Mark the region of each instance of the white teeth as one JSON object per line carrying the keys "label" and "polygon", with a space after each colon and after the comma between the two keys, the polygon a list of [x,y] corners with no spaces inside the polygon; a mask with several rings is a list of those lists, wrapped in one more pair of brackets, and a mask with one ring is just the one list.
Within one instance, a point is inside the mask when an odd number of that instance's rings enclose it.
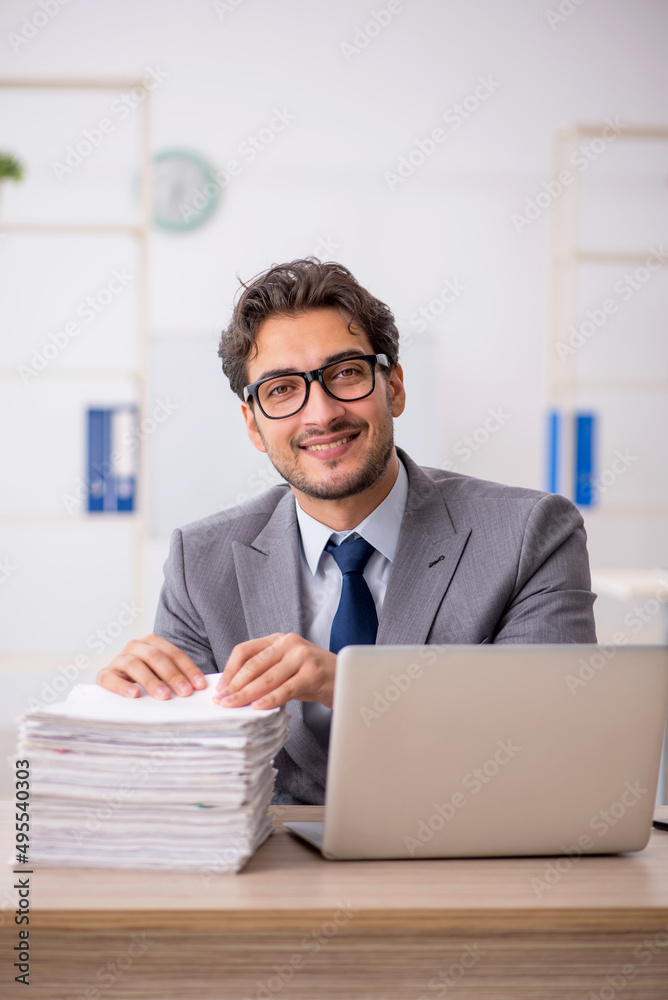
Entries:
{"label": "white teeth", "polygon": [[306,446],[306,450],[328,450],[339,446],[353,439],[351,435],[349,437],[333,442],[325,444],[319,444],[308,446]]}

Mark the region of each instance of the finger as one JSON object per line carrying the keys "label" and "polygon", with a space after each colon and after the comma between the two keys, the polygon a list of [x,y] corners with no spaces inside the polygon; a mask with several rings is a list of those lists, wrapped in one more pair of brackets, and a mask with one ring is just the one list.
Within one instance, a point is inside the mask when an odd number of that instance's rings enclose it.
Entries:
{"label": "finger", "polygon": [[226,664],[222,675],[216,686],[216,690],[230,692],[236,690],[241,686],[236,680],[239,672],[251,658],[271,646],[279,639],[283,637],[285,633],[274,633],[271,635],[246,641],[235,646]]}
{"label": "finger", "polygon": [[[262,709],[274,708],[285,704],[292,699],[307,701],[319,701],[331,709],[333,692],[332,682],[336,667],[336,655],[322,649],[304,658],[300,649],[293,647],[284,657],[280,667],[285,667],[285,679],[282,683],[275,685],[274,690],[255,698],[251,703],[251,707]],[[288,666],[293,668],[288,672]]]}
{"label": "finger", "polygon": [[295,675],[300,669],[299,663],[283,658],[277,663],[246,684],[234,694],[222,695],[217,699],[223,707],[242,707],[274,691],[284,685],[287,680]]}
{"label": "finger", "polygon": [[264,674],[282,660],[286,652],[284,645],[280,638],[275,642],[266,646],[249,658],[238,670],[234,677],[220,693],[222,695],[231,695],[244,690],[246,686]]}
{"label": "finger", "polygon": [[147,693],[156,698],[167,701],[171,696],[171,690],[147,663],[141,658],[128,654],[121,653],[110,663],[110,668],[123,678],[141,685]]}
{"label": "finger", "polygon": [[[313,646],[309,651],[294,645],[285,654],[280,667],[285,666],[286,679],[280,684],[275,685],[274,690],[262,695],[251,702],[251,707],[260,708],[272,708],[285,704],[292,699],[298,699],[304,701],[318,701],[331,709],[333,701],[333,687],[336,669],[336,655],[323,649]],[[289,673],[287,667],[291,665],[295,667]]]}
{"label": "finger", "polygon": [[111,665],[100,670],[96,678],[97,684],[113,692],[126,697],[139,697],[141,694],[141,690],[138,684],[130,682],[130,679],[122,671],[114,669]]}
{"label": "finger", "polygon": [[250,707],[258,709],[269,709],[283,706],[291,700],[300,698],[300,692],[301,686],[299,682],[299,676],[297,672],[272,691],[257,698],[250,703]]}
{"label": "finger", "polygon": [[[139,684],[151,695],[164,701],[171,697],[172,691],[163,677],[163,673],[172,677],[172,683],[177,684],[173,677],[173,670],[163,664],[149,666],[144,658],[130,654],[121,653],[111,662],[110,667],[129,680]],[[152,654],[143,653],[144,657]]]}
{"label": "finger", "polygon": [[207,685],[205,675],[189,656],[175,645],[162,637],[154,634],[150,634],[141,639],[133,640],[125,646],[123,652],[134,652],[133,647],[134,643],[147,644],[166,654],[186,677],[192,688],[203,690]]}
{"label": "finger", "polygon": [[[159,681],[163,681],[168,690],[180,696],[185,697],[193,693],[193,688],[188,677],[180,669],[170,655],[154,645],[139,640],[135,640],[125,646],[124,652],[118,655],[116,665],[126,670],[126,663],[122,658],[127,655],[134,661],[138,661],[148,667]],[[142,671],[142,678],[150,679],[146,673]],[[143,683],[140,677],[133,678]],[[154,685],[151,684],[151,694]]]}

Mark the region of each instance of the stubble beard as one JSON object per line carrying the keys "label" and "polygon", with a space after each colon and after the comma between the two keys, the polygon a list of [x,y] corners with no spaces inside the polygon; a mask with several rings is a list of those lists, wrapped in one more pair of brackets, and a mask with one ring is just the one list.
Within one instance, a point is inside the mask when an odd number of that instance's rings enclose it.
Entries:
{"label": "stubble beard", "polygon": [[[258,431],[265,447],[271,463],[290,486],[307,496],[320,500],[340,500],[360,494],[375,485],[387,469],[394,450],[393,419],[389,417],[387,424],[387,434],[381,434],[360,468],[354,471],[338,482],[331,482],[324,484],[303,472],[299,467],[300,446],[296,443],[292,445],[294,457],[290,463],[278,459],[272,452],[259,427]],[[365,422],[354,425],[348,423],[329,428],[327,433],[332,434],[347,431],[363,433],[368,426]],[[335,469],[343,459],[332,459],[327,467]]]}

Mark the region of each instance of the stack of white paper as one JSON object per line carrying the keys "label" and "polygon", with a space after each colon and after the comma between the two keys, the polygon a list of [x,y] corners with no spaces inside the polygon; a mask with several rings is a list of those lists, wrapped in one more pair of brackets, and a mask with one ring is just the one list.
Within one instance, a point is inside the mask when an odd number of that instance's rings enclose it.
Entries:
{"label": "stack of white paper", "polygon": [[31,807],[30,862],[59,865],[170,870],[197,870],[209,873],[238,872],[273,829],[269,812],[276,772],[271,763],[286,739],[287,715],[285,709],[222,708],[211,700],[219,675],[209,675],[207,689],[161,702],[146,695],[130,700],[95,685],[76,685],[65,701],[28,714],[20,721],[19,755],[31,764]]}

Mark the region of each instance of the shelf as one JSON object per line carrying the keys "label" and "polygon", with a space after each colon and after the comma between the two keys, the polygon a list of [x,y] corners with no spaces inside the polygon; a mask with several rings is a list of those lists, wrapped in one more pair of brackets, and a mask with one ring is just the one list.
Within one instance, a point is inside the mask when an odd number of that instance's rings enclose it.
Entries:
{"label": "shelf", "polygon": [[[623,130],[617,138],[624,139],[655,139],[668,141],[668,129],[663,126],[635,126],[626,124]],[[605,129],[607,122],[595,124],[576,124],[559,131],[559,135],[564,138],[572,136],[576,137],[587,136],[599,137],[603,128]]]}
{"label": "shelf", "polygon": [[552,390],[560,393],[571,392],[580,388],[590,389],[595,388],[613,390],[629,390],[663,392],[668,391],[668,379],[601,379],[589,378],[588,379],[550,380],[549,385]]}
{"label": "shelf", "polygon": [[143,239],[147,237],[147,230],[145,225],[141,223],[129,223],[125,224],[109,223],[45,223],[11,222],[2,221],[0,227],[4,233],[32,233],[44,235],[55,235],[71,233],[76,234],[97,234],[101,235],[118,234],[132,235]]}
{"label": "shelf", "polygon": [[604,507],[590,506],[582,508],[588,517],[594,516],[607,517],[626,517],[631,516],[643,518],[652,517],[664,518],[668,516],[668,504],[625,504],[619,503],[615,504],[607,502]]}
{"label": "shelf", "polygon": [[644,264],[649,257],[659,261],[663,264],[668,262],[668,253],[656,253],[651,250],[640,253],[626,253],[595,251],[580,251],[565,255],[557,255],[552,258],[554,264],[559,267],[569,267],[581,263],[595,263]]}
{"label": "shelf", "polygon": [[605,569],[599,570],[591,569],[592,586],[600,592],[624,601],[649,598],[655,598],[658,589],[668,586],[668,569],[654,568],[650,569]]}
{"label": "shelf", "polygon": [[90,513],[81,509],[81,511],[69,513],[65,512],[21,511],[0,511],[0,526],[10,523],[15,524],[64,524],[76,526],[109,524],[123,521],[132,524],[142,520],[143,514],[139,510],[124,512],[111,511]]}
{"label": "shelf", "polygon": [[107,78],[101,77],[95,78],[82,77],[78,78],[38,77],[1,77],[0,82],[0,87],[39,89],[130,89],[136,87],[143,87],[142,79],[130,78],[125,79],[119,78]]}
{"label": "shelf", "polygon": [[[114,368],[110,367],[100,368],[96,367],[66,368],[56,368],[43,369],[43,371],[35,372],[36,377],[50,379],[55,378],[59,379],[64,378],[84,379],[91,378],[119,378],[132,379],[142,384],[144,380],[144,374],[138,370],[126,368]],[[12,367],[2,366],[0,370],[0,378],[21,380],[21,374],[17,371],[18,366]],[[31,367],[25,363],[22,367]]]}

